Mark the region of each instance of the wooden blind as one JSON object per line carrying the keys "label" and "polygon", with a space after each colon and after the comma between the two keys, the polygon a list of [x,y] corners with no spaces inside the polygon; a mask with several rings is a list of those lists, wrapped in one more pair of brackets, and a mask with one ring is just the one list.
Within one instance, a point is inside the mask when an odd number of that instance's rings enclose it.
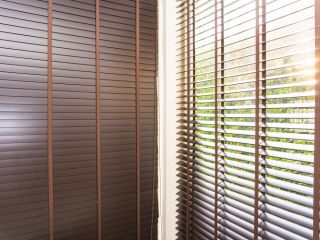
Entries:
{"label": "wooden blind", "polygon": [[[110,239],[138,239],[137,228],[140,224],[141,239],[157,238],[156,224],[157,220],[157,202],[155,189],[157,180],[155,174],[157,165],[156,140],[156,51],[156,1],[140,1],[139,6],[133,1],[123,1],[109,0],[101,2],[100,13],[100,41],[101,49],[100,53],[101,71],[101,102],[102,190],[102,209],[106,209],[102,215],[102,237]],[[137,6],[140,13],[138,42],[136,36],[136,16]],[[140,182],[140,200],[137,204],[137,181]],[[136,70],[137,57],[140,61],[138,74]],[[140,214],[137,218],[137,205],[140,210]],[[140,51],[135,51],[138,43]],[[136,169],[137,162],[141,168]],[[137,96],[137,86],[140,90]]]}
{"label": "wooden blind", "polygon": [[14,0],[0,0],[0,228],[0,240],[42,240],[67,239],[71,240],[106,239],[157,239],[157,221],[158,217],[157,200],[157,17],[157,2],[142,0],[131,1],[101,0],[34,0],[30,1]]}
{"label": "wooden blind", "polygon": [[0,239],[49,239],[48,210],[48,173],[47,168],[48,164],[47,141],[47,24],[47,3],[33,1],[27,4],[23,1],[0,1],[0,7],[0,36],[0,100],[0,233]]}
{"label": "wooden blind", "polygon": [[319,239],[319,96],[319,1],[311,0],[286,1],[282,0],[241,0],[227,1],[215,0],[209,1],[177,0],[177,83],[180,89],[177,95],[179,104],[178,115],[179,128],[178,133],[179,148],[178,155],[179,174],[178,205],[178,239]]}
{"label": "wooden blind", "polygon": [[54,227],[55,238],[61,238],[94,239],[97,234],[96,178],[96,106],[95,42],[95,0],[79,2],[69,1],[53,1],[52,12],[52,91],[53,153],[53,165]]}

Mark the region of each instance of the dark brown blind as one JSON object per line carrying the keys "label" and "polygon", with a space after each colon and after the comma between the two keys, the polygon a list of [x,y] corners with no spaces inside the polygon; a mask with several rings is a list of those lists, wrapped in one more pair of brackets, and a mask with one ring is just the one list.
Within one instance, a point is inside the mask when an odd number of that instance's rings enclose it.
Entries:
{"label": "dark brown blind", "polygon": [[157,130],[158,126],[157,121],[157,44],[157,0],[140,0],[140,95],[140,113],[141,121],[140,125],[141,147],[141,224],[141,239],[157,239],[158,234],[157,227],[158,212],[157,195],[157,185],[158,181],[157,176],[157,158],[158,154],[157,149]]}
{"label": "dark brown blind", "polygon": [[53,0],[52,13],[52,52],[52,77],[53,141],[53,174],[54,182],[53,186],[54,192],[54,231],[56,239],[95,239],[97,234],[96,173],[96,104],[95,43],[95,0],[79,2],[67,0]]}
{"label": "dark brown blind", "polygon": [[0,240],[43,240],[66,239],[70,240],[133,239],[157,239],[158,206],[157,199],[157,24],[157,1],[75,0],[35,0],[29,1],[9,0],[0,2],[0,171]]}
{"label": "dark brown blind", "polygon": [[101,112],[101,150],[102,172],[102,218],[102,237],[113,239],[136,239],[136,228],[136,154],[135,150],[136,146],[136,130],[135,85],[136,81],[135,74],[135,64],[136,60],[135,56],[135,2],[131,1],[101,1],[100,10],[100,44]]}
{"label": "dark brown blind", "polygon": [[47,162],[48,158],[47,149],[47,27],[47,3],[35,1],[30,2],[22,1],[0,1],[0,8],[0,141],[0,239],[10,239],[14,240],[31,239],[39,240],[44,239],[49,240],[48,215],[48,181]]}
{"label": "dark brown blind", "polygon": [[[156,188],[157,180],[156,176],[157,168],[156,113],[156,28],[157,14],[156,1],[140,1],[140,49],[139,53],[140,67],[138,79],[140,83],[139,92],[140,101],[138,109],[136,105],[136,57],[136,5],[134,1],[120,1],[110,0],[101,2],[100,15],[101,19],[100,23],[101,27],[100,40],[101,49],[100,53],[101,71],[101,109],[102,173],[102,223],[102,237],[110,239],[136,239],[137,216],[136,197],[137,184],[136,167],[136,144],[138,135],[140,139],[140,182],[141,186],[140,199],[140,217],[141,239],[157,239],[157,203]],[[136,124],[140,124],[140,131],[137,135]],[[137,121],[136,112],[138,110],[141,118]]]}
{"label": "dark brown blind", "polygon": [[179,89],[177,95],[179,104],[178,115],[179,128],[178,133],[179,148],[178,163],[179,188],[178,195],[178,239],[319,239],[319,123],[317,118],[319,114],[319,10],[319,1],[311,0],[286,1],[282,0],[241,0],[227,1],[215,0],[209,1],[183,0],[177,2],[177,78]]}

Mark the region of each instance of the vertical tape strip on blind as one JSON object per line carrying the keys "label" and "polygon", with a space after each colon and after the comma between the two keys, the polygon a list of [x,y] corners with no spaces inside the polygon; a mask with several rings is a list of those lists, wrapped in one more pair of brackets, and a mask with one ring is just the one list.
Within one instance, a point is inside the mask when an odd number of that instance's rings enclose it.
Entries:
{"label": "vertical tape strip on blind", "polygon": [[[192,30],[190,34],[190,37],[192,41],[191,50],[191,69],[192,82],[189,82],[190,88],[190,98],[191,96],[190,102],[191,104],[189,108],[190,108],[190,115],[194,116],[196,111],[195,107],[196,97],[196,85],[195,83],[196,73],[196,24],[195,19],[196,21],[196,15],[195,0],[192,0],[191,3],[192,21]],[[194,160],[195,156],[194,154],[195,140],[195,126],[196,126],[194,117],[192,117],[193,121],[191,121],[190,134],[192,134],[190,137],[190,142],[192,143],[191,148],[192,149],[191,156],[191,160],[190,165],[191,163],[190,171],[191,169],[190,175],[191,179],[190,180],[190,186],[194,185],[193,178]],[[190,208],[192,212],[193,204],[193,190],[191,187]],[[193,218],[191,214],[190,216],[190,222],[194,221],[193,220]],[[193,236],[193,232],[191,227],[191,236]]]}
{"label": "vertical tape strip on blind", "polygon": [[[267,90],[266,92],[267,87],[266,80],[267,76],[266,72],[267,64],[266,57],[267,45],[266,30],[267,32],[266,25],[266,0],[262,0],[261,5],[261,27],[260,25],[261,31],[261,43],[260,64],[261,68],[259,74],[261,90],[261,97],[259,97],[259,103],[263,107],[260,109],[259,116],[261,120],[261,125],[259,131],[259,137],[261,142],[259,143],[261,146],[259,151],[266,152],[266,132],[267,118],[266,120],[267,113],[266,106]],[[265,177],[264,172],[265,174],[266,157],[264,154],[260,155],[259,153],[259,162],[260,166],[263,170],[262,177]],[[259,186],[257,190],[261,187],[265,187],[265,184],[259,180]],[[262,204],[265,210],[265,204],[258,199],[259,208]],[[264,210],[259,210],[258,213],[259,215],[264,214]],[[260,192],[259,195],[265,196],[264,192]],[[259,231],[259,226],[256,229],[256,231]],[[259,224],[259,220],[255,223]],[[260,168],[259,173],[260,175]],[[257,236],[258,239],[258,235]]]}
{"label": "vertical tape strip on blind", "polygon": [[187,189],[186,216],[186,238],[189,239],[190,237],[190,199],[190,186],[189,188],[190,180],[190,160],[191,156],[190,151],[190,109],[191,108],[190,103],[190,75],[191,77],[190,70],[190,43],[191,45],[190,38],[190,27],[191,23],[190,19],[192,19],[190,15],[190,0],[187,0],[187,6],[186,4],[187,10],[187,61],[187,112]]}
{"label": "vertical tape strip on blind", "polygon": [[141,120],[140,113],[140,58],[140,0],[136,0],[136,10],[135,8],[136,14],[136,51],[136,93],[136,200],[137,208],[136,212],[137,234],[137,240],[141,240],[141,175],[141,147],[140,118]]}
{"label": "vertical tape strip on blind", "polygon": [[260,176],[260,159],[259,152],[260,150],[259,146],[260,138],[260,16],[260,0],[256,0],[256,4],[255,8],[256,14],[256,22],[255,31],[256,29],[255,58],[256,62],[255,65],[256,69],[255,76],[255,189],[254,198],[255,196],[254,203],[254,239],[258,240],[259,228],[259,197],[260,191],[259,193],[260,180],[259,182]]}
{"label": "vertical tape strip on blind", "polygon": [[101,229],[102,231],[101,222],[102,219],[101,214],[102,216],[101,211],[102,211],[101,206],[101,124],[100,95],[100,0],[96,0],[96,9],[95,7],[96,15],[96,30],[95,28],[96,34],[96,148],[97,164],[96,162],[97,170],[97,223],[98,225],[97,230],[97,234],[98,240],[102,240],[102,236]]}
{"label": "vertical tape strip on blind", "polygon": [[48,156],[48,190],[49,190],[48,194],[49,200],[48,199],[49,221],[49,236],[50,240],[54,240],[54,219],[53,212],[54,214],[53,205],[53,154],[52,131],[52,127],[53,129],[52,122],[52,0],[48,0],[48,101]]}
{"label": "vertical tape strip on blind", "polygon": [[215,43],[214,48],[215,46],[214,52],[215,50],[214,63],[215,78],[214,89],[214,123],[215,121],[214,128],[214,143],[215,155],[214,160],[215,164],[214,166],[215,170],[214,174],[215,178],[214,181],[215,187],[214,192],[215,190],[214,207],[214,219],[215,239],[218,239],[218,191],[219,185],[218,187],[219,181],[218,177],[219,173],[218,154],[218,121],[218,0],[215,0],[214,8],[215,10],[214,26],[215,36]]}
{"label": "vertical tape strip on blind", "polygon": [[319,215],[320,207],[320,150],[320,14],[319,16],[320,10],[320,2],[317,0],[315,0],[315,62],[316,73],[315,76],[315,118],[315,140],[314,147],[315,145],[314,152],[314,185],[313,218],[313,240],[320,240],[319,220],[320,221]]}
{"label": "vertical tape strip on blind", "polygon": [[[223,1],[220,3],[221,7],[221,12],[220,19],[221,28],[220,26],[221,32],[221,39],[220,44],[221,51],[220,64],[221,68],[220,75],[221,80],[220,81],[220,105],[221,111],[218,110],[218,115],[220,112],[220,121],[223,123],[225,122],[225,93],[224,95],[225,87],[225,52],[225,29],[224,24],[225,26],[224,19],[225,5]],[[218,168],[222,168],[221,169],[225,168],[225,150],[223,147],[219,149],[220,153],[218,159]],[[225,125],[221,124],[220,129],[221,127],[221,138],[220,145],[223,146],[225,145]],[[224,190],[224,184],[219,184],[222,190],[223,188]],[[220,179],[219,181],[224,182],[224,179]],[[218,175],[220,175],[220,173],[218,170]]]}

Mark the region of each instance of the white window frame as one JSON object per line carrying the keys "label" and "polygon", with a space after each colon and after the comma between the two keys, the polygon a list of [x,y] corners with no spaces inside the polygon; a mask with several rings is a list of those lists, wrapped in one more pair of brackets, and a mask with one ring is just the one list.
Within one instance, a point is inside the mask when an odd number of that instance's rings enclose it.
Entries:
{"label": "white window frame", "polygon": [[176,239],[176,217],[177,179],[177,166],[176,162],[177,148],[176,134],[177,130],[176,117],[177,102],[176,95],[176,78],[175,74],[176,64],[176,47],[175,43],[176,27],[176,0],[158,0],[159,18],[158,40],[159,46],[158,50],[159,56],[158,69],[159,67],[159,141],[159,205],[160,209],[159,230],[159,239],[164,240],[172,240]]}

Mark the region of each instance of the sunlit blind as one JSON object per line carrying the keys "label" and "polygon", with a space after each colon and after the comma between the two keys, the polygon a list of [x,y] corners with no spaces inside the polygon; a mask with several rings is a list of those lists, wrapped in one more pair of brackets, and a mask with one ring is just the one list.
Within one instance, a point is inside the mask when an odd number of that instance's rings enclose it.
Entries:
{"label": "sunlit blind", "polygon": [[177,222],[177,239],[319,239],[319,148],[317,116],[318,116],[319,80],[317,56],[319,52],[319,18],[317,9],[319,4],[316,0],[235,0],[231,1],[215,0],[177,0],[176,21],[177,32],[176,36],[177,80],[178,89],[177,96],[179,106],[177,115],[179,126],[177,131],[178,143],[178,215]]}

